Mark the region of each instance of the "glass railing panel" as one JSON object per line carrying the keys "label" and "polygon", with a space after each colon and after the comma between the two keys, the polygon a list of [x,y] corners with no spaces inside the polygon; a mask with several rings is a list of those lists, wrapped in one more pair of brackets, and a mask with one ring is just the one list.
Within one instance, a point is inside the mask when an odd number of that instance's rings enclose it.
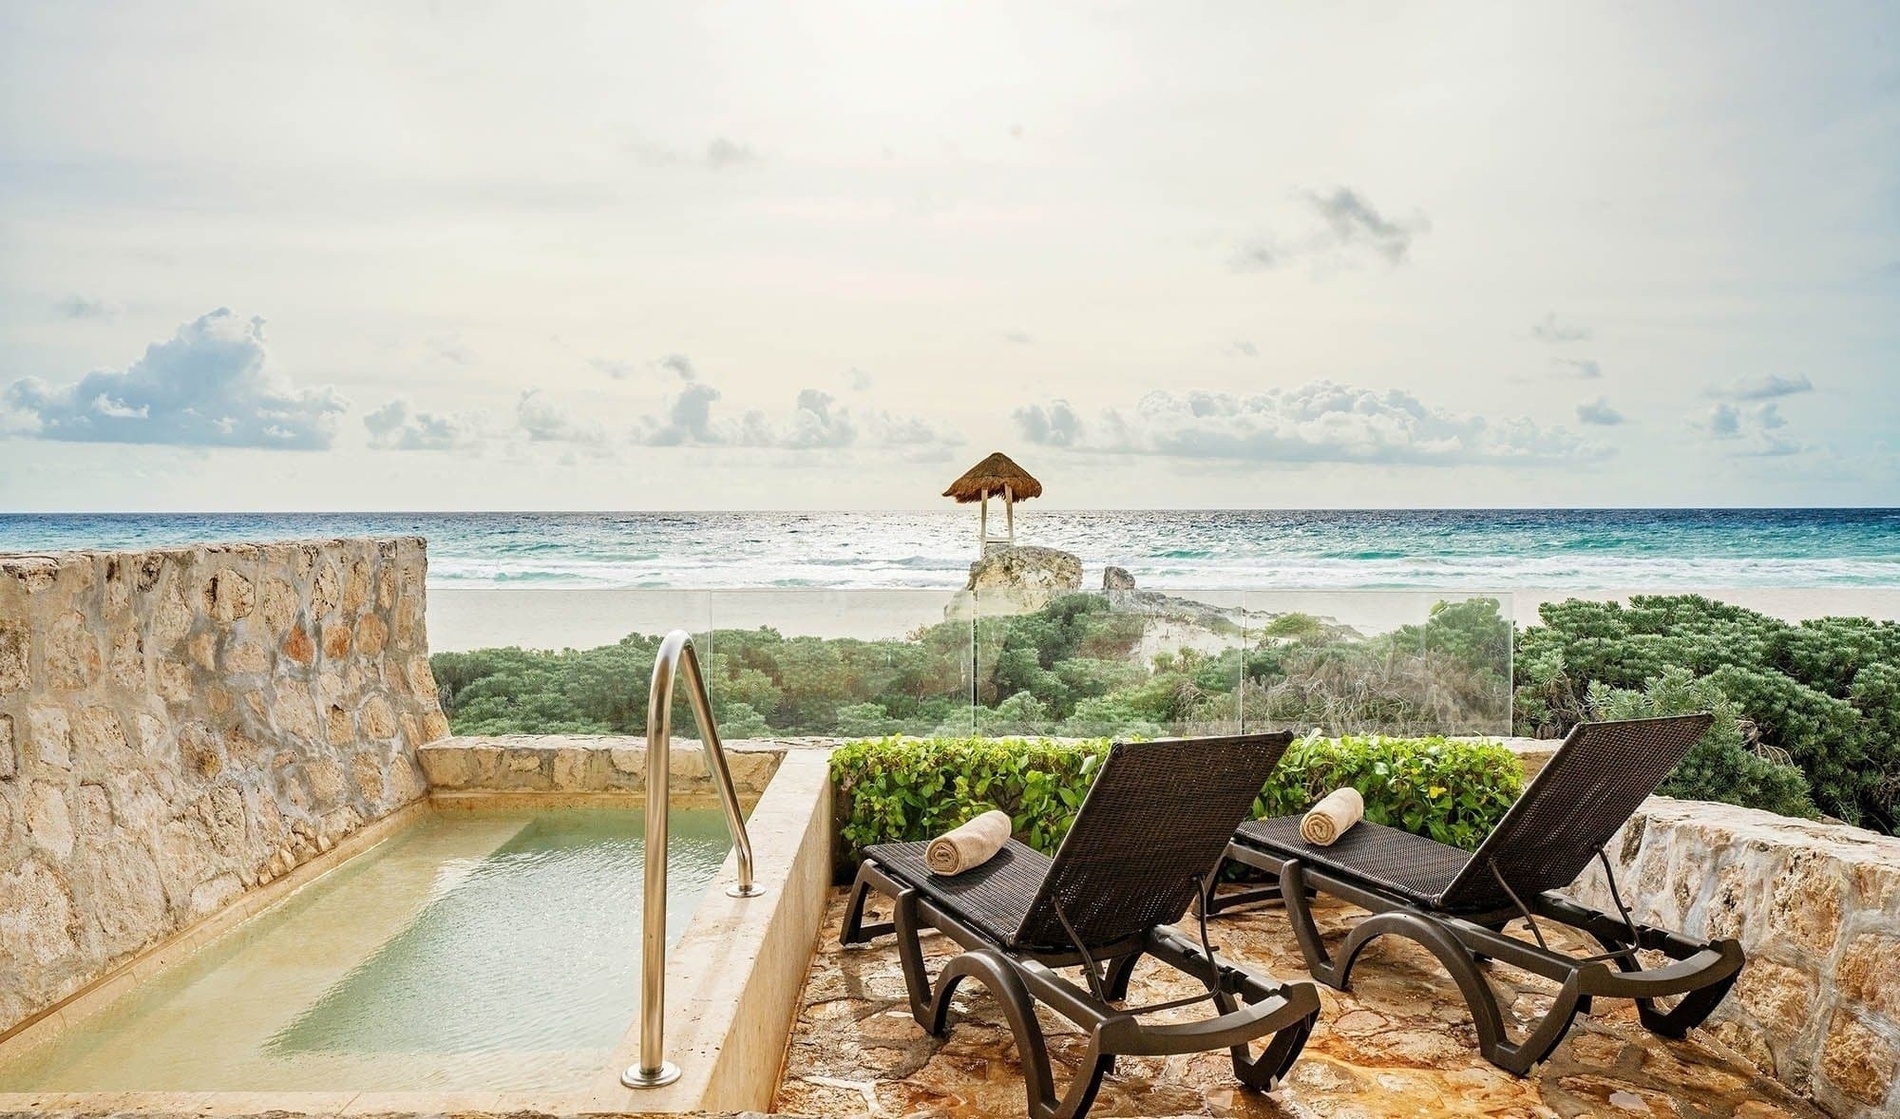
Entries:
{"label": "glass railing panel", "polygon": [[861,737],[971,733],[971,613],[957,592],[934,590],[832,590],[800,588],[710,591],[713,628],[703,658],[715,713],[725,737],[822,736]]}
{"label": "glass railing panel", "polygon": [[[645,734],[650,677],[660,642],[669,630],[685,627],[699,642],[709,631],[711,618],[707,591],[669,589],[560,589],[431,592],[429,621],[436,654],[430,659],[444,707],[458,734]],[[673,728],[683,738],[699,734],[682,689],[673,707]]]}
{"label": "glass railing panel", "polygon": [[1459,592],[1252,590],[1243,597],[1249,625],[1240,695],[1242,720],[1248,729],[1319,730],[1327,734],[1460,735],[1507,735],[1511,727],[1512,606],[1509,595]]}
{"label": "glass railing panel", "polygon": [[974,719],[979,733],[994,735],[1031,734],[1076,737],[1147,738],[1232,732],[1240,726],[1238,691],[1245,630],[1237,617],[1243,596],[1237,591],[1107,591],[1057,595],[988,590],[976,594]]}

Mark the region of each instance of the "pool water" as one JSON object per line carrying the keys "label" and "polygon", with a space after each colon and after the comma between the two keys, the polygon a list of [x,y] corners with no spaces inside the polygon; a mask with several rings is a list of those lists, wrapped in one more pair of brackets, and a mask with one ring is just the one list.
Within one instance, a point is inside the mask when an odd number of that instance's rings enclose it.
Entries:
{"label": "pool water", "polygon": [[[534,1091],[564,1088],[599,1073],[638,1013],[643,864],[640,811],[617,808],[533,812],[449,811],[433,814],[230,931],[83,1021],[0,1065],[0,1091]],[[670,815],[668,935],[677,938],[728,854],[730,840],[720,812],[674,809]]]}

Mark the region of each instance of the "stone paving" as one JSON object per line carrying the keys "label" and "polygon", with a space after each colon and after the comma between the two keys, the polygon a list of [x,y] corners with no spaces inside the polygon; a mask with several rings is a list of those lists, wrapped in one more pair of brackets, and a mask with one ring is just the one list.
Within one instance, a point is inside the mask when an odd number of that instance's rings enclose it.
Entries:
{"label": "stone paving", "polygon": [[[1678,1043],[1642,1031],[1629,1002],[1605,1001],[1593,1016],[1580,1016],[1564,1043],[1529,1078],[1517,1079],[1488,1064],[1476,1052],[1474,1030],[1453,985],[1429,955],[1407,943],[1384,937],[1365,950],[1348,994],[1322,988],[1320,1023],[1285,1086],[1268,1095],[1247,1092],[1232,1079],[1225,1053],[1123,1060],[1103,1088],[1091,1116],[1367,1117],[1463,1115],[1511,1117],[1652,1116],[1686,1119],[1754,1119],[1821,1114],[1700,1030]],[[995,1003],[978,983],[965,984],[956,1002],[959,1013],[947,1039],[932,1039],[911,1020],[892,938],[845,950],[836,942],[845,895],[836,892],[802,1000],[775,1111],[803,1115],[931,1116],[935,1119],[1021,1115],[1025,1110],[1020,1069],[1009,1031]],[[1282,911],[1276,906],[1218,919],[1214,943],[1231,959],[1288,979],[1306,974]],[[1491,975],[1520,1026],[1548,1005],[1549,983],[1495,963]],[[1193,993],[1197,984],[1173,971],[1144,962],[1129,997],[1145,1004]],[[1043,1011],[1043,1023],[1062,1084],[1081,1051],[1081,1035],[1070,1023]],[[1323,903],[1317,913],[1328,939],[1343,932],[1357,909]],[[934,935],[925,942],[932,959],[954,952],[955,944]]]}

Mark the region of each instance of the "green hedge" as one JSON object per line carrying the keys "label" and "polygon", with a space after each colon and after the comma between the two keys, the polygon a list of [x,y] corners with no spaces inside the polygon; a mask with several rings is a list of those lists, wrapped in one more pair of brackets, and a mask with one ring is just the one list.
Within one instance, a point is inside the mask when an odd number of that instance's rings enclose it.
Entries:
{"label": "green hedge", "polygon": [[[864,846],[885,842],[926,839],[994,807],[1011,814],[1017,839],[1051,853],[1066,832],[1107,750],[1107,739],[1070,743],[1016,738],[887,738],[846,743],[831,755],[831,773],[837,790],[842,856],[855,862]],[[1501,745],[1433,739],[1309,738],[1295,742],[1254,805],[1257,816],[1303,813],[1319,795],[1350,784],[1365,795],[1367,818],[1468,849],[1476,846],[1522,790],[1522,770],[1517,758]]]}
{"label": "green hedge", "polygon": [[1514,658],[1515,718],[1519,734],[1557,737],[1581,720],[1609,718],[1644,708],[1667,712],[1689,702],[1723,716],[1718,732],[1674,774],[1664,791],[1696,799],[1719,800],[1789,814],[1823,813],[1878,832],[1900,833],[1900,624],[1857,618],[1821,618],[1794,624],[1698,595],[1633,596],[1627,604],[1573,600],[1541,606],[1542,623],[1521,633]]}

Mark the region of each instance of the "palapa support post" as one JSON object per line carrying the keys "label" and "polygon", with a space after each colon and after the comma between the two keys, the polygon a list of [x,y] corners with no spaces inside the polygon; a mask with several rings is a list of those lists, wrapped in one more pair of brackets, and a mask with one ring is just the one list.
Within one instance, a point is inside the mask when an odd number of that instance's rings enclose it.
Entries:
{"label": "palapa support post", "polygon": [[[986,554],[993,547],[1013,547],[1015,543],[1013,507],[1016,500],[1027,500],[1042,495],[1041,483],[1000,451],[987,457],[951,484],[944,494],[962,504],[979,504],[979,555]],[[991,537],[988,527],[988,503],[992,495],[999,495],[1003,499],[1005,532],[1002,536]]]}

